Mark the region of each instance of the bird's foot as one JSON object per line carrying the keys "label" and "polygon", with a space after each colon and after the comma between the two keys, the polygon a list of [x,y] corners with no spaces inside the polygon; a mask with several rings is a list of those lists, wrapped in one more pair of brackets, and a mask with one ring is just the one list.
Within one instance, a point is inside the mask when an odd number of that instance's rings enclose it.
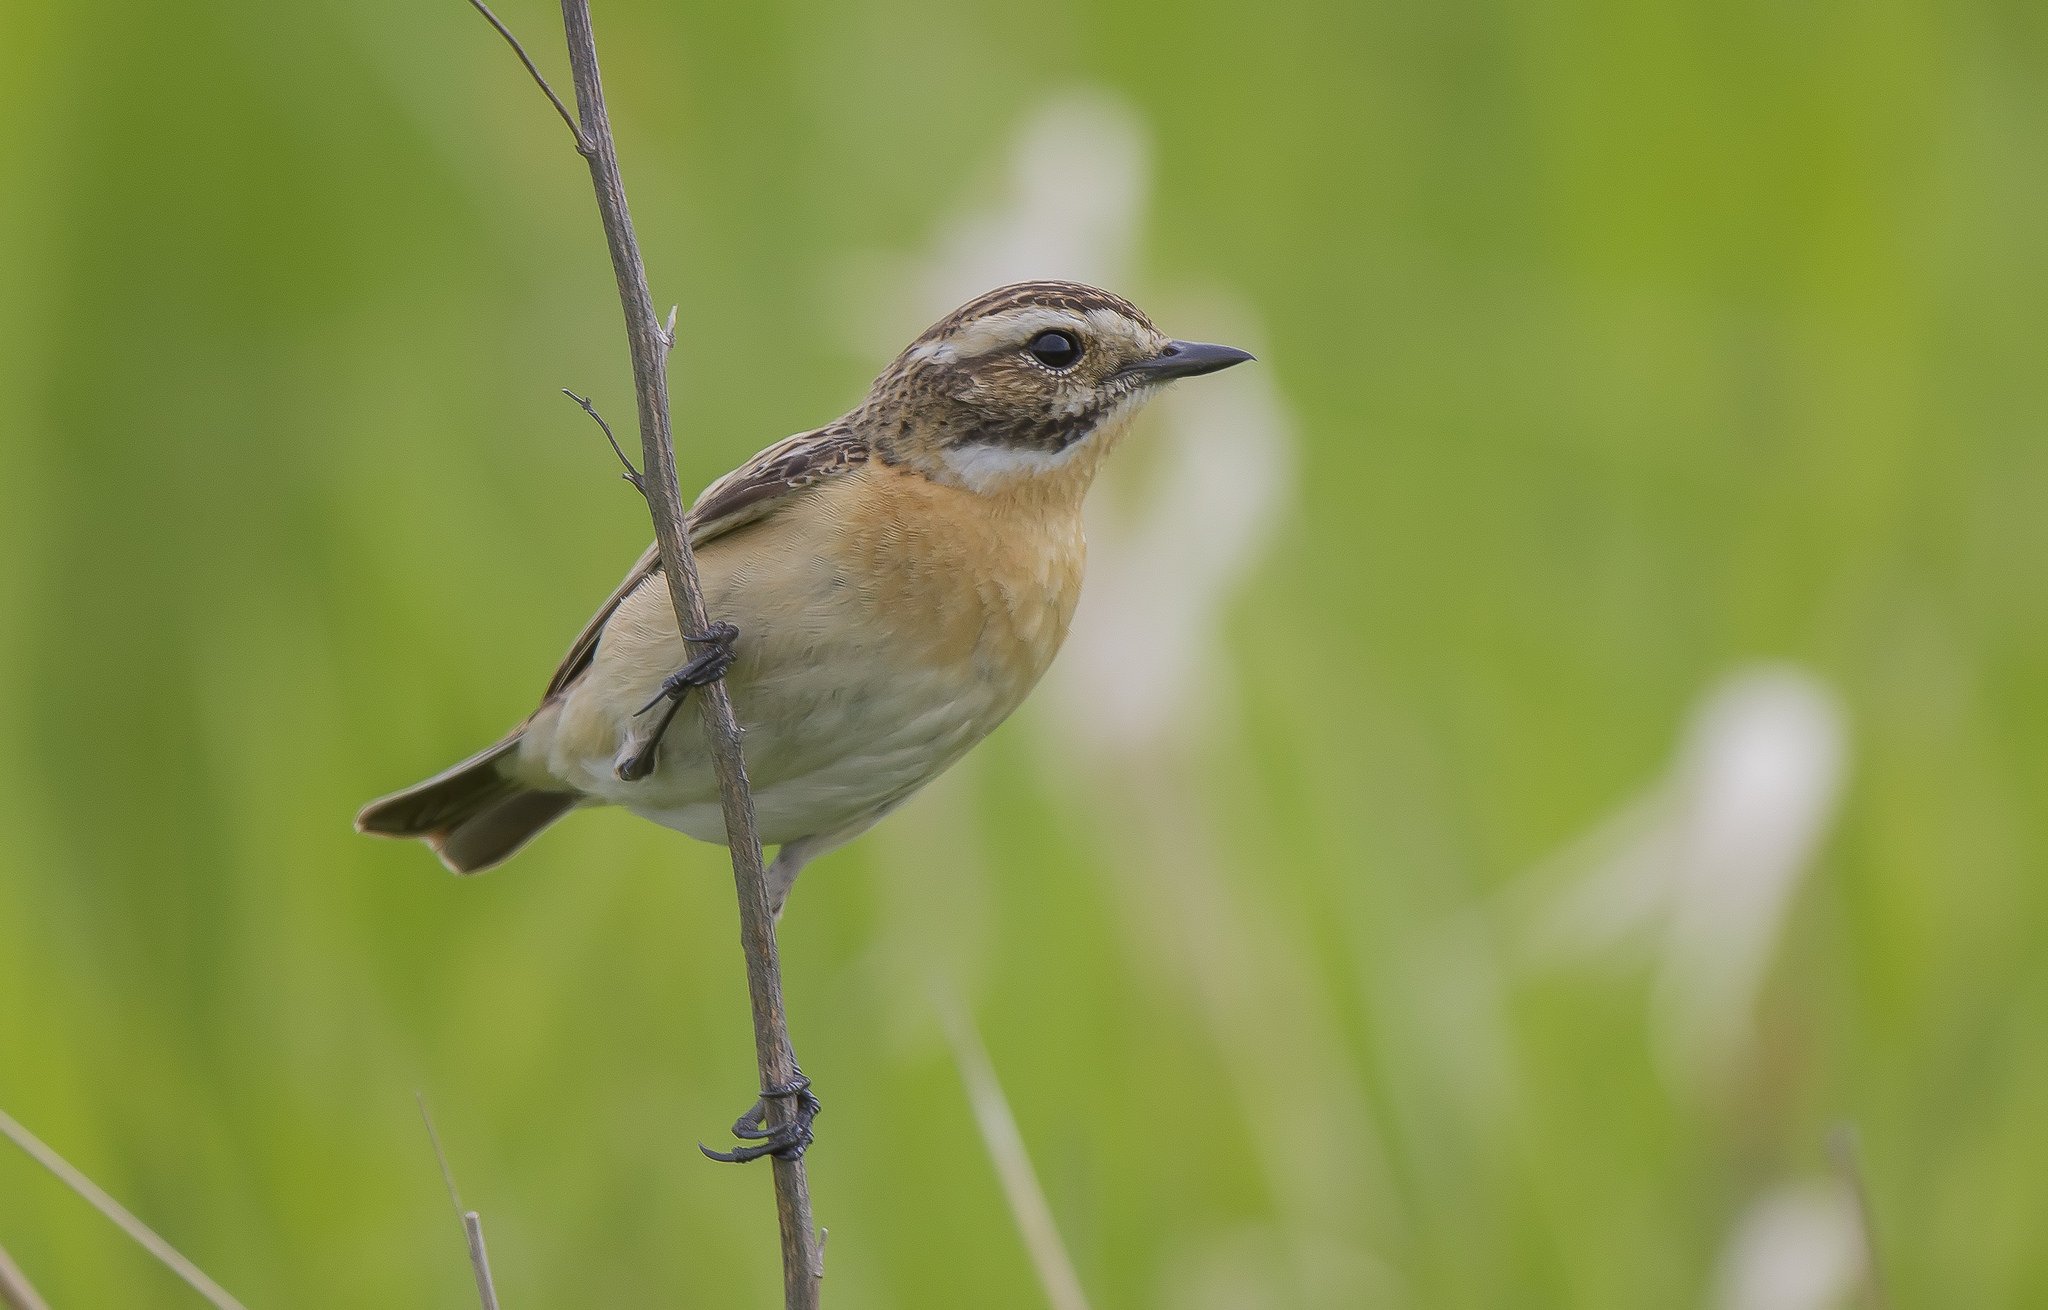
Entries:
{"label": "bird's foot", "polygon": [[[728,1163],[746,1163],[769,1155],[790,1160],[800,1159],[813,1140],[812,1124],[823,1106],[810,1089],[810,1080],[799,1071],[789,1083],[769,1088],[732,1126],[732,1134],[746,1143],[729,1151],[718,1151],[700,1144],[700,1151],[711,1160]],[[768,1125],[767,1102],[785,1098],[794,1098],[794,1111],[788,1122],[772,1127]]]}
{"label": "bird's foot", "polygon": [[633,716],[638,720],[660,705],[662,711],[646,730],[631,733],[615,764],[615,775],[624,781],[637,781],[653,773],[659,744],[690,688],[705,686],[722,678],[733,662],[739,630],[732,623],[721,621],[713,623],[705,634],[683,634],[686,641],[711,647],[664,680],[659,691]]}
{"label": "bird's foot", "polygon": [[706,634],[684,634],[684,641],[711,647],[664,680],[658,693],[636,712],[636,717],[644,715],[666,700],[672,706],[679,703],[691,688],[708,685],[722,678],[735,658],[735,644],[739,635],[738,627],[728,622],[713,622]]}

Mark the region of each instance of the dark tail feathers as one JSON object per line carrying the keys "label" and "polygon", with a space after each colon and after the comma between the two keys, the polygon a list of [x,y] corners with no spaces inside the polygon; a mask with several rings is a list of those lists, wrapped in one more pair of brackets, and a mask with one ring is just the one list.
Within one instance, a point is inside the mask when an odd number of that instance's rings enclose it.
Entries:
{"label": "dark tail feathers", "polygon": [[507,859],[551,823],[576,806],[579,798],[573,794],[536,790],[519,783],[504,772],[503,765],[519,743],[521,733],[515,733],[502,742],[413,787],[368,804],[355,819],[358,832],[426,841],[449,869],[459,874],[479,873]]}

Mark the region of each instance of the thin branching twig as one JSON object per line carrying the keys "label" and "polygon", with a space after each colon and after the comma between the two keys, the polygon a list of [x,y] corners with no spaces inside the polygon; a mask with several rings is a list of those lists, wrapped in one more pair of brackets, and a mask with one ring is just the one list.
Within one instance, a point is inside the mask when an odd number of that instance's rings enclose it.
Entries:
{"label": "thin branching twig", "polygon": [[[589,168],[624,315],[634,375],[642,455],[639,484],[650,511],[664,574],[681,633],[712,632],[687,534],[685,511],[676,473],[665,367],[674,338],[675,311],[665,323],[656,316],[626,199],[603,90],[587,0],[561,0],[577,106],[577,145]],[[734,872],[761,1088],[789,1088],[800,1076],[788,1034],[778,957],[761,849],[736,717],[722,681],[701,688],[698,697],[717,782]],[[823,1264],[803,1160],[771,1156],[779,1220],[786,1306],[793,1310],[815,1310]],[[788,1125],[797,1111],[793,1097],[766,1096],[767,1127]],[[502,34],[511,35],[480,0],[470,0]],[[519,51],[536,80],[547,85]],[[549,91],[559,112],[563,103]]]}
{"label": "thin branching twig", "polygon": [[573,114],[556,93],[518,39],[482,0],[470,0],[473,6],[510,46],[539,88],[546,96],[571,132],[579,153],[587,156],[592,152]]}
{"label": "thin branching twig", "polygon": [[576,403],[600,428],[605,438],[624,468],[623,478],[644,496],[645,492],[644,482],[641,474],[620,446],[608,422],[604,419],[591,400],[567,388],[562,388],[562,393]]}
{"label": "thin branching twig", "polygon": [[41,1299],[23,1272],[4,1248],[0,1246],[0,1305],[9,1310],[49,1310],[47,1303]]}
{"label": "thin branching twig", "polygon": [[936,993],[937,1004],[963,1085],[1014,1219],[1052,1310],[1088,1310],[1088,1303],[1039,1182],[1006,1097],[979,1034],[963,1009],[944,993]]}
{"label": "thin branching twig", "polygon": [[463,1227],[469,1256],[482,1310],[499,1310],[479,1213],[465,1208],[462,1204],[452,1169],[423,1093],[415,1093],[424,1125],[441,1171],[451,1204]]}
{"label": "thin branching twig", "polygon": [[246,1310],[240,1303],[182,1254],[56,1152],[10,1116],[0,1110],[0,1133],[89,1203],[118,1228],[188,1284],[218,1310]]}

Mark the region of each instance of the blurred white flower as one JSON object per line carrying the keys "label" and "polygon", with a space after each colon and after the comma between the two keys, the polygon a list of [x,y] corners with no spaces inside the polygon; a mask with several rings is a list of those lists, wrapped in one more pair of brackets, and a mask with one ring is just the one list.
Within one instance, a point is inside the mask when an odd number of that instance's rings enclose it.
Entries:
{"label": "blurred white flower", "polygon": [[1062,278],[1118,289],[1128,286],[1150,175],[1150,147],[1141,120],[1126,103],[1102,91],[1074,87],[1054,97],[1026,119],[998,162],[1001,183],[995,200],[968,202],[940,222],[926,252],[875,252],[847,267],[838,307],[849,344],[866,355],[893,349],[948,312],[980,293],[1009,282]]}
{"label": "blurred white flower", "polygon": [[[1684,1080],[1720,1066],[1748,1033],[1752,1009],[1784,917],[1835,814],[1846,755],[1846,720],[1836,695],[1813,675],[1791,666],[1769,665],[1741,670],[1710,691],[1698,708],[1667,776],[1524,884],[1526,895],[1538,901],[1529,942],[1539,961],[1612,955],[1625,946],[1648,947],[1655,961],[1653,1008],[1657,1039],[1669,1073]],[[1571,883],[1560,892],[1548,891],[1558,864],[1570,871]]]}
{"label": "blurred white flower", "polygon": [[[1113,463],[1102,476],[1109,485],[1087,507],[1089,557],[1087,582],[1067,645],[1047,678],[1045,694],[1066,732],[1094,746],[1159,747],[1196,734],[1229,682],[1217,665],[1225,608],[1257,563],[1290,493],[1294,434],[1290,416],[1267,374],[1251,372],[1202,393],[1171,392],[1158,403],[1161,419],[1147,436],[1161,444],[1146,494],[1133,505],[1114,488],[1125,477]],[[1224,339],[1245,339],[1240,332],[1223,331]]]}
{"label": "blurred white flower", "polygon": [[[1044,697],[1058,716],[1060,729],[1095,743],[1155,748],[1199,725],[1224,681],[1214,663],[1224,606],[1257,560],[1290,492],[1295,428],[1267,369],[1246,369],[1170,392],[1154,406],[1140,439],[1151,447],[1143,487],[1133,488],[1132,461],[1110,460],[1087,509],[1088,577],[1072,634],[1049,678]],[[1004,194],[994,205],[968,205],[942,224],[928,256],[896,263],[902,322],[921,326],[992,286],[1032,278],[1068,278],[1128,292],[1150,183],[1150,145],[1143,124],[1132,107],[1103,91],[1070,88],[1027,117],[1003,164]],[[1135,297],[1166,323],[1199,322],[1202,335],[1243,345],[1259,338],[1253,316],[1221,296],[1169,292]]]}
{"label": "blurred white flower", "polygon": [[1853,1198],[1839,1184],[1783,1187],[1756,1200],[1739,1220],[1719,1259],[1711,1305],[1714,1310],[1836,1310],[1847,1305],[1862,1276],[1863,1240]]}
{"label": "blurred white flower", "polygon": [[1008,195],[993,208],[966,208],[942,225],[931,254],[919,261],[912,285],[920,314],[934,318],[984,291],[1007,282],[1041,278],[1065,278],[1114,288],[1128,279],[1138,238],[1150,175],[1150,143],[1140,119],[1127,104],[1103,92],[1079,89],[1057,96],[1028,117],[1009,149],[1006,165]]}
{"label": "blurred white flower", "polygon": [[[1141,122],[1125,103],[1103,92],[1070,88],[1031,113],[995,163],[1003,184],[994,202],[971,201],[940,222],[925,253],[883,252],[850,269],[841,300],[850,344],[862,349],[907,338],[973,296],[1010,281],[1067,277],[1106,285],[1123,285],[1138,232],[1149,175],[1149,145]],[[884,917],[889,927],[874,943],[875,967],[891,971],[890,961],[913,959],[971,994],[967,984],[989,931],[984,879],[960,876],[962,866],[986,865],[986,852],[969,806],[932,804],[933,798],[967,792],[980,757],[971,755],[917,798],[875,838],[905,857],[885,860],[884,893],[905,912]],[[922,1010],[902,1016],[906,1030],[921,1027],[927,1017]],[[1105,567],[1097,554],[1090,571]]]}
{"label": "blurred white flower", "polygon": [[[1393,1281],[1365,1250],[1361,1231],[1393,1210],[1392,1192],[1362,1089],[1341,1059],[1341,1028],[1295,948],[1303,933],[1233,886],[1221,840],[1186,802],[1178,751],[1226,698],[1231,681],[1219,667],[1225,608],[1257,562],[1291,490],[1294,426],[1266,368],[1248,368],[1176,389],[1151,408],[1121,456],[1108,462],[1088,503],[1088,577],[1070,639],[1035,701],[1039,746],[1051,786],[1081,789],[1078,813],[1119,819],[1103,836],[1134,940],[1167,993],[1184,1001],[1208,1023],[1266,1168],[1277,1214],[1275,1246],[1203,1271],[1204,1305],[1355,1306]],[[1007,152],[1001,200],[967,208],[943,225],[926,259],[870,261],[871,279],[849,295],[868,319],[892,288],[911,332],[976,294],[1011,280],[1070,277],[1128,294],[1171,331],[1259,348],[1254,317],[1225,294],[1133,285],[1152,151],[1138,116],[1122,102],[1099,93],[1066,91],[1027,119]],[[960,929],[913,889],[901,899],[913,912],[885,918],[885,934],[952,940]],[[949,831],[933,876],[958,880],[960,863],[981,861],[979,832],[962,822]],[[876,954],[929,958],[914,942],[877,943]],[[1293,1103],[1289,1133],[1269,1132],[1274,1106]],[[904,842],[915,805],[880,838]]]}

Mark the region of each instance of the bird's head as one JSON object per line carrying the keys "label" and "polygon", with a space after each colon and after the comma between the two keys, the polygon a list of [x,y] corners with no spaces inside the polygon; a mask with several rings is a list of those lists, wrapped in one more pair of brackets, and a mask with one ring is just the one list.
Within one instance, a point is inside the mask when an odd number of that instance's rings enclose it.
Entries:
{"label": "bird's head", "polygon": [[857,419],[883,459],[911,465],[931,477],[984,493],[1055,475],[1085,488],[1096,464],[1142,405],[1172,380],[1216,371],[1253,358],[1236,348],[1172,340],[1158,331],[1145,314],[1120,297],[1081,283],[1048,281],[1013,284],[984,294],[943,318],[914,341],[877,379]]}

